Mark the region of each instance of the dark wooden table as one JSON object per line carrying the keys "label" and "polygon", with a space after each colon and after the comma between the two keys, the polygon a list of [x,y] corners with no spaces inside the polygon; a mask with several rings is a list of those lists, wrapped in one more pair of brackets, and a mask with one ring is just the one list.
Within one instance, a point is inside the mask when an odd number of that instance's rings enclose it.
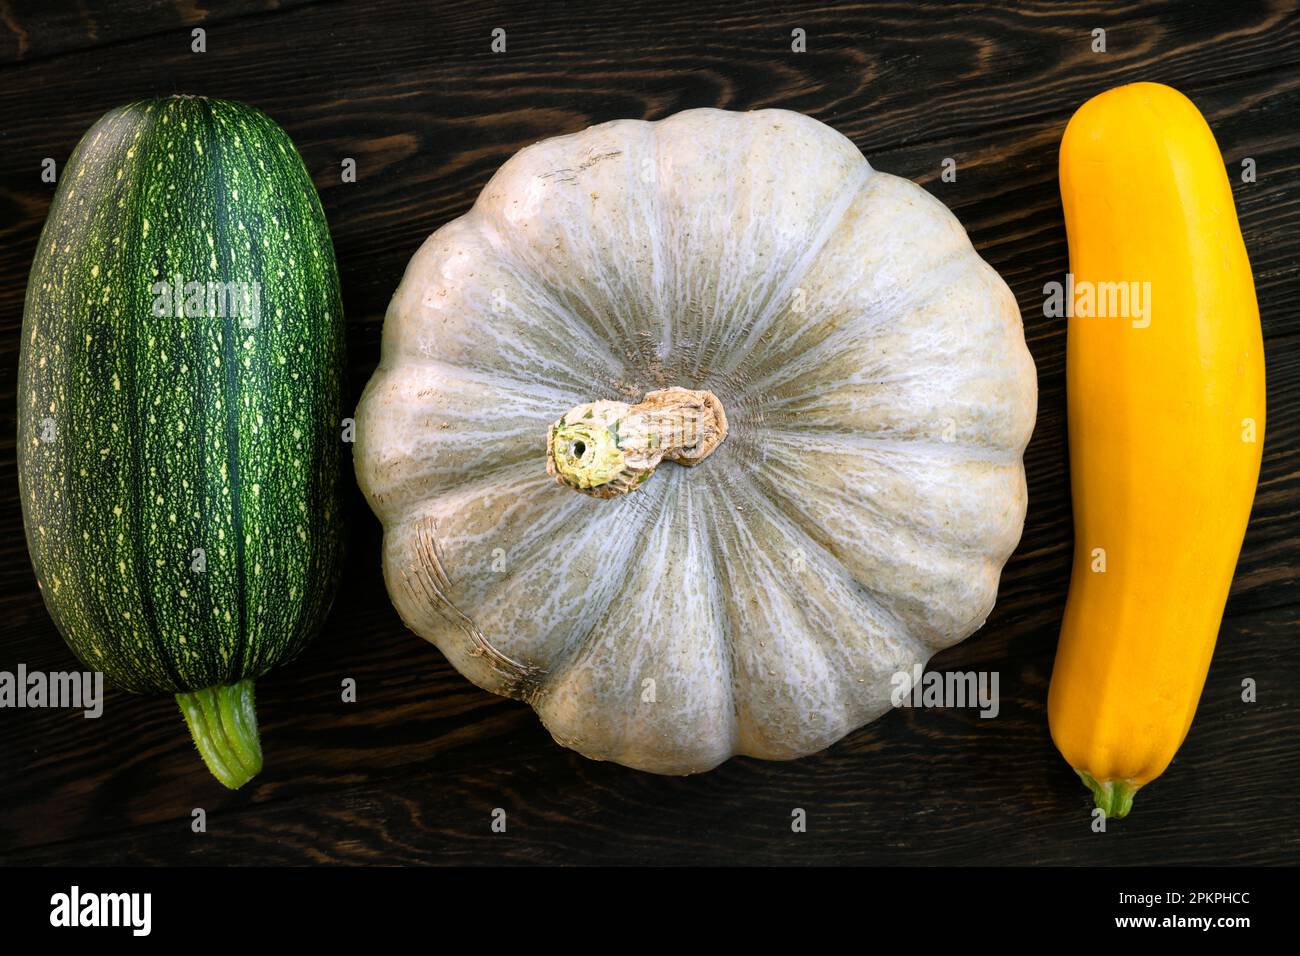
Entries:
{"label": "dark wooden table", "polygon": [[[999,602],[983,631],[935,659],[933,668],[999,670],[1003,705],[994,721],[967,710],[894,711],[818,756],[782,765],[740,758],[694,779],[661,778],[586,760],[554,744],[526,705],[489,696],[459,677],[436,650],[405,630],[385,595],[378,558],[379,528],[349,477],[352,530],[344,583],[326,629],[304,656],[258,683],[266,771],[240,793],[225,792],[199,763],[173,700],[110,693],[101,721],[66,710],[0,710],[0,861],[8,863],[1156,863],[1281,863],[1300,859],[1297,563],[1300,472],[1300,17],[1293,3],[1022,4],[1006,10],[919,3],[817,5],[628,0],[614,5],[231,1],[210,12],[183,2],[41,3],[0,0],[0,582],[0,669],[77,667],[43,608],[24,548],[14,462],[15,376],[26,275],[53,190],[39,175],[45,156],[64,163],[81,134],[103,111],[132,99],[182,91],[243,100],[265,109],[292,135],[314,176],[332,228],[347,309],[354,400],[376,363],[384,310],[409,258],[429,232],[466,211],[495,168],[532,141],[619,117],[661,118],[687,107],[780,107],[806,112],[848,134],[878,168],[915,179],[950,206],[1018,297],[1040,381],[1039,423],[1026,457],[1031,502],[1023,541],[1004,572]],[[1191,96],[1211,122],[1225,157],[1255,273],[1267,348],[1270,414],[1258,497],[1199,714],[1172,768],[1140,795],[1133,815],[1098,835],[1090,830],[1090,799],[1049,739],[1044,703],[1068,578],[1071,531],[1064,423],[1064,321],[1043,317],[1043,285],[1066,272],[1067,252],[1056,179],[1057,145],[1072,110],[1101,89],[1140,79],[1168,82]],[[340,683],[356,678],[358,702],[341,703]],[[791,832],[792,809],[807,810],[807,833]],[[357,182],[340,181],[343,158],[357,160]],[[191,52],[193,27],[206,29],[206,53]],[[192,811],[207,810],[207,833],[191,832]],[[806,30],[808,52],[791,52],[793,29]],[[494,808],[508,811],[507,832],[491,831]],[[1258,682],[1258,701],[1242,703],[1243,679]],[[1240,163],[1256,161],[1258,181],[1241,183]],[[959,164],[955,183],[939,179],[946,157]],[[506,30],[507,52],[491,52],[493,29]],[[1106,29],[1106,53],[1092,52],[1095,28]]]}

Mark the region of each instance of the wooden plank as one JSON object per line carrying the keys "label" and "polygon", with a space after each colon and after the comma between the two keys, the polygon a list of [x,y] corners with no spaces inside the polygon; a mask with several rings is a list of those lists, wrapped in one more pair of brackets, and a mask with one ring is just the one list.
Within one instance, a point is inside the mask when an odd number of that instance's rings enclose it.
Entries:
{"label": "wooden plank", "polygon": [[206,30],[240,16],[275,11],[314,0],[226,0],[213,10],[182,0],[104,0],[91,4],[83,2],[59,4],[43,0],[25,4],[17,0],[0,0],[0,65],[28,64],[38,59],[76,52],[88,48],[109,46],[142,37],[166,34],[185,49],[190,49],[192,29],[200,26]]}
{"label": "wooden plank", "polygon": [[[1264,644],[1285,645],[1300,620],[1236,616],[1212,669],[1194,730],[1167,775],[1139,795],[1135,815],[1100,834],[1091,831],[1090,797],[1047,740],[1041,648],[1030,636],[969,642],[947,656],[946,666],[1000,669],[1003,715],[983,721],[973,711],[899,710],[817,756],[789,764],[737,759],[710,773],[690,778],[662,778],[584,759],[552,745],[538,726],[502,719],[499,737],[453,747],[391,779],[256,805],[208,805],[207,832],[192,833],[190,816],[7,855],[5,863],[74,864],[97,860],[134,864],[466,863],[689,864],[1042,864],[1099,865],[1284,864],[1295,860],[1300,830],[1288,788],[1258,785],[1268,763],[1295,764],[1294,693],[1281,675],[1259,669]],[[1260,703],[1242,705],[1238,678],[1247,671],[1260,677]],[[796,808],[807,814],[807,832],[791,831]],[[506,832],[490,828],[497,809],[505,811]]]}
{"label": "wooden plank", "polygon": [[[0,277],[25,275],[51,192],[38,178],[44,157],[65,161],[82,132],[104,111],[131,99],[181,91],[240,99],[267,109],[293,136],[323,192],[336,236],[352,316],[381,316],[393,286],[394,261],[449,218],[464,212],[491,173],[516,150],[538,139],[620,117],[658,118],[695,105],[743,109],[776,106],[807,112],[838,127],[872,157],[900,145],[1062,119],[1087,97],[1109,86],[1138,79],[1165,81],[1186,89],[1300,63],[1300,12],[1292,1],[1199,7],[1149,0],[1122,9],[1087,3],[1043,13],[1033,8],[986,9],[937,3],[863,4],[788,12],[763,3],[730,3],[722,16],[687,1],[587,7],[582,16],[559,16],[527,1],[486,7],[472,2],[412,5],[389,2],[310,5],[218,24],[209,31],[208,53],[194,54],[170,32],[79,52],[72,70],[58,56],[23,66],[22,83],[7,83],[0,95],[0,141],[11,161],[0,179],[0,208],[14,208],[11,227],[0,226]],[[338,164],[345,155],[358,159],[360,183],[341,185]],[[0,316],[15,307],[23,285],[4,281]],[[1091,53],[1092,29],[1109,28],[1107,53]],[[807,30],[809,53],[790,52],[790,31]],[[491,30],[507,29],[507,53],[490,52]]]}

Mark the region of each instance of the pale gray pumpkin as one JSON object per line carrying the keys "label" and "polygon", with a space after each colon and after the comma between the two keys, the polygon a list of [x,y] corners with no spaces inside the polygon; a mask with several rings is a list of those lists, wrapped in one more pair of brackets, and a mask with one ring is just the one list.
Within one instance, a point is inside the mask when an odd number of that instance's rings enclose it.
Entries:
{"label": "pale gray pumpkin", "polygon": [[893,677],[979,629],[994,604],[1000,571],[1021,535],[1027,498],[1021,457],[1036,415],[1036,379],[1015,299],[946,208],[910,181],[875,171],[848,139],[813,119],[777,109],[742,114],[701,108],[654,123],[618,120],[525,148],[492,178],[469,213],[436,231],[414,256],[387,312],[380,364],[358,407],[355,461],[361,487],[384,526],[383,568],[400,617],[481,688],[530,702],[558,742],[589,756],[664,774],[704,771],[737,754],[785,760],[818,751],[889,709]]}

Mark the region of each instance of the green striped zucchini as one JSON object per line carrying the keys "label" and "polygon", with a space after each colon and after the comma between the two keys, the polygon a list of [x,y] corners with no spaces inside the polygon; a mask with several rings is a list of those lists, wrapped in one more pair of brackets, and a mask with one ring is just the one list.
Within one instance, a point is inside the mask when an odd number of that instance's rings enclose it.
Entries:
{"label": "green striped zucchini", "polygon": [[333,249],[316,190],[291,140],[273,120],[250,106],[200,97],[175,97],[129,104],[106,114],[84,136],[62,174],[37,250],[27,289],[19,370],[18,449],[20,491],[30,556],[46,606],[64,638],[83,663],[126,691],[176,694],[204,761],[223,784],[238,788],[261,769],[251,681],[302,651],[327,614],[339,573],[342,526],[340,476],[345,327]]}

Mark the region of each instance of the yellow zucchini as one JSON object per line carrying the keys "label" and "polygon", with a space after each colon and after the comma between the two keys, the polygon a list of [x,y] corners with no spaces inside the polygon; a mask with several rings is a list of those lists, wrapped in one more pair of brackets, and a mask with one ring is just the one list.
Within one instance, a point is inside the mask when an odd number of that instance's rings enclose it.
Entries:
{"label": "yellow zucchini", "polygon": [[1073,282],[1067,349],[1068,433],[1076,541],[1069,592],[1049,694],[1049,719],[1054,743],[1091,790],[1106,816],[1124,817],[1137,790],[1164,772],[1188,732],[1203,687],[1250,512],[1259,471],[1265,423],[1265,377],[1262,337],[1252,275],[1221,153],[1207,124],[1190,99],[1166,85],[1139,83],[1108,90],[1085,103],[1069,122],[1060,147],[1060,180]]}

